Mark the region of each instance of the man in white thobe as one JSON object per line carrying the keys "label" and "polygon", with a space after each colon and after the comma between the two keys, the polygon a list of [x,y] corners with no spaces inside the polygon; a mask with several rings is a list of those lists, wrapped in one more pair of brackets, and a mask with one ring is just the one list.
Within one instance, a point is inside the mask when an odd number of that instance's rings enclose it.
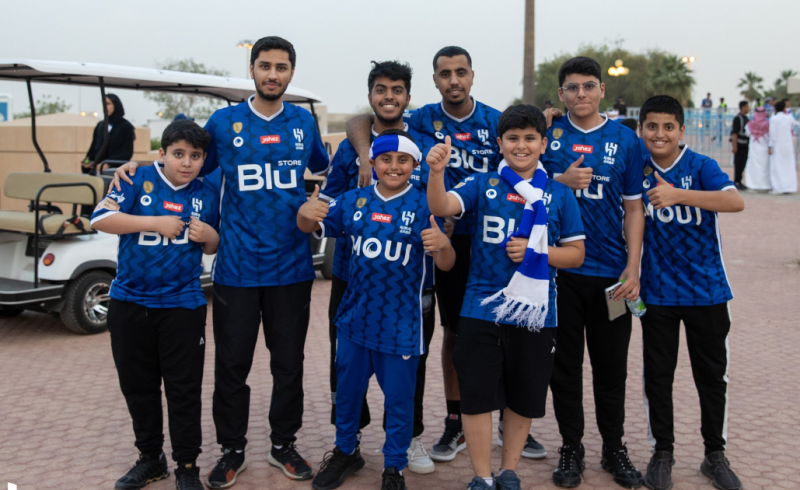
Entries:
{"label": "man in white thobe", "polygon": [[775,105],[775,114],[769,119],[770,163],[770,179],[772,192],[776,194],[797,192],[797,177],[796,164],[793,140],[793,131],[796,123],[792,115],[785,112],[785,102],[781,101]]}

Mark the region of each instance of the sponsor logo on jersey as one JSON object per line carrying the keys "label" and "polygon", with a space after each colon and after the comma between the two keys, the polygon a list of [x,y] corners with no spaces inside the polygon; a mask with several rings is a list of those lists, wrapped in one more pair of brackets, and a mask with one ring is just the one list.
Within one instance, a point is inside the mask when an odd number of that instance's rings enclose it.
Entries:
{"label": "sponsor logo on jersey", "polygon": [[470,141],[471,139],[471,134],[469,133],[457,133],[454,135],[457,140],[462,141]]}
{"label": "sponsor logo on jersey", "polygon": [[303,150],[304,148],[303,141],[304,137],[304,133],[302,129],[300,128],[294,128],[293,132],[296,142],[295,141],[295,146],[296,150]]}
{"label": "sponsor logo on jersey", "polygon": [[609,156],[614,156],[618,149],[618,145],[615,143],[610,142],[606,142],[605,145],[605,151],[608,155]]}
{"label": "sponsor logo on jersey", "polygon": [[415,213],[413,212],[407,211],[403,211],[402,214],[402,219],[403,223],[407,226],[410,226],[413,222],[415,217]]}
{"label": "sponsor logo on jersey", "polygon": [[563,129],[559,128],[555,128],[557,129],[554,129],[552,134],[555,139],[559,139],[563,134]]}
{"label": "sponsor logo on jersey", "polygon": [[437,131],[441,131],[441,130],[443,127],[443,122],[438,120],[433,122],[433,126],[436,132]]}
{"label": "sponsor logo on jersey", "polygon": [[143,188],[146,194],[147,193],[148,194],[152,192],[154,188],[154,184],[153,183],[149,181],[145,181],[143,184]]}
{"label": "sponsor logo on jersey", "polygon": [[169,210],[167,211],[182,212],[183,210],[183,205],[181,204],[173,203],[168,201],[164,201],[163,205],[164,209]]}
{"label": "sponsor logo on jersey", "polygon": [[561,145],[562,144],[558,141],[554,140],[555,141],[552,141],[550,146],[553,151],[556,151],[560,149]]}
{"label": "sponsor logo on jersey", "polygon": [[481,129],[477,130],[477,135],[481,141],[484,145],[488,145],[490,144],[489,139],[489,133],[488,129]]}
{"label": "sponsor logo on jersey", "polygon": [[493,187],[497,186],[499,183],[499,179],[495,178],[490,178],[489,180],[489,184]]}
{"label": "sponsor logo on jersey", "polygon": [[436,139],[444,140],[445,137],[444,134],[439,131],[435,132]]}
{"label": "sponsor logo on jersey", "polygon": [[463,182],[461,182],[457,184],[454,188],[455,189],[457,189],[462,187],[467,183]]}
{"label": "sponsor logo on jersey", "polygon": [[263,144],[269,144],[280,143],[281,139],[280,140],[280,135],[264,135],[260,137],[260,143]]}
{"label": "sponsor logo on jersey", "polygon": [[572,150],[574,152],[587,154],[591,154],[593,151],[593,146],[589,145],[578,144],[574,144]]}
{"label": "sponsor logo on jersey", "polygon": [[195,212],[200,213],[198,212],[202,211],[203,206],[203,202],[201,199],[197,198],[192,198],[192,206]]}
{"label": "sponsor logo on jersey", "polygon": [[494,199],[497,195],[497,191],[494,189],[488,189],[486,192],[486,196],[490,199]]}
{"label": "sponsor logo on jersey", "polygon": [[152,198],[148,195],[143,195],[140,199],[140,203],[144,206],[149,206],[152,202]]}
{"label": "sponsor logo on jersey", "polygon": [[367,200],[365,197],[363,197],[358,199],[356,204],[358,208],[361,208],[366,204]]}
{"label": "sponsor logo on jersey", "polygon": [[376,213],[373,213],[371,218],[373,222],[374,221],[385,223],[391,223],[392,219],[391,215],[384,214],[375,212]]}
{"label": "sponsor logo on jersey", "polygon": [[236,148],[237,146],[237,148],[242,146],[244,141],[242,137],[240,136],[238,136],[233,139],[233,143]]}
{"label": "sponsor logo on jersey", "polygon": [[239,122],[235,122],[234,124],[233,122],[233,131],[237,134],[238,134],[242,131],[243,127],[243,123]]}
{"label": "sponsor logo on jersey", "polygon": [[523,204],[525,204],[526,200],[520,195],[513,193],[508,193],[507,196],[507,201]]}
{"label": "sponsor logo on jersey", "polygon": [[105,197],[96,207],[94,212],[99,211],[104,209],[111,211],[117,211],[120,209],[120,205],[113,199],[109,197]]}

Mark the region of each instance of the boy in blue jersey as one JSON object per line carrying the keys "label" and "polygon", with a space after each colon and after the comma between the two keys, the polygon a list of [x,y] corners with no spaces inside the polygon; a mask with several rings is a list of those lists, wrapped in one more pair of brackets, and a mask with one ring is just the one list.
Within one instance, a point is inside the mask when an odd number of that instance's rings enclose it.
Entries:
{"label": "boy in blue jersey", "polygon": [[291,479],[306,480],[313,476],[312,468],[295,447],[296,433],[302,427],[304,346],[308,329],[311,289],[315,274],[308,236],[297,229],[294,222],[297,211],[306,199],[303,176],[306,168],[315,174],[325,174],[330,163],[312,115],[306,110],[283,101],[283,95],[292,79],[297,61],[293,45],[280,37],[270,36],[257,40],[251,52],[251,71],[256,93],[243,103],[217,110],[205,125],[212,139],[201,175],[222,168],[222,191],[219,250],[212,273],[214,283],[215,389],[213,399],[213,414],[222,456],[207,478],[210,488],[227,488],[235,483],[237,475],[247,467],[245,456],[251,390],[247,383],[262,321],[273,381],[269,417],[272,446],[267,460]]}
{"label": "boy in blue jersey", "polygon": [[639,266],[644,225],[644,216],[641,202],[642,186],[642,166],[641,148],[635,132],[599,113],[599,104],[604,95],[601,68],[595,60],[578,56],[565,62],[559,69],[559,96],[568,110],[566,115],[554,120],[547,134],[548,147],[541,160],[551,177],[573,189],[579,204],[586,232],[586,254],[583,266],[560,271],[558,278],[559,331],[558,344],[551,382],[554,410],[562,439],[559,462],[553,474],[554,484],[564,487],[578,487],[585,466],[582,440],[584,433],[583,393],[582,388],[584,351],[587,346],[591,362],[597,423],[603,442],[601,465],[622,487],[633,488],[642,486],[641,474],[630,461],[623,441],[628,348],[631,334],[631,314],[627,311],[620,317],[610,321],[605,298],[605,289],[624,280],[614,296],[617,301],[637,299],[639,286]]}
{"label": "boy in blue jersey", "polygon": [[137,489],[168,476],[167,463],[162,448],[164,443],[161,386],[163,380],[167,402],[173,459],[179,464],[175,471],[177,489],[202,490],[196,459],[201,451],[201,393],[205,348],[206,300],[199,279],[202,272],[202,253],[214,254],[220,238],[212,225],[216,222],[217,202],[213,194],[196,178],[202,167],[210,137],[207,132],[193,122],[185,120],[171,123],[161,137],[160,161],[138,173],[131,184],[123,183],[120,190],[111,192],[98,205],[90,219],[93,229],[120,235],[117,275],[111,285],[108,321],[112,351],[122,391],[131,416],[140,458],[129,472],[117,481],[115,488],[119,490]]}
{"label": "boy in blue jersey", "polygon": [[[504,157],[496,172],[469,177],[447,193],[444,174],[451,151],[449,136],[427,154],[430,171],[428,194],[431,211],[438,216],[460,216],[475,209],[476,220],[471,243],[473,257],[462,310],[458,337],[453,357],[458,376],[466,441],[475,474],[467,489],[520,489],[520,481],[515,471],[528,437],[532,419],[543,417],[555,350],[556,304],[556,269],[580,267],[584,256],[584,231],[576,199],[567,187],[549,178],[538,161],[546,146],[546,119],[539,109],[527,104],[509,107],[500,117],[498,145]],[[491,467],[492,413],[504,409],[504,440],[500,470],[496,479]]]}
{"label": "boy in blue jersey", "polygon": [[642,137],[651,155],[645,163],[644,176],[646,224],[642,265],[641,296],[648,309],[642,319],[645,405],[649,426],[649,438],[654,450],[643,483],[652,490],[666,490],[672,487],[671,472],[674,444],[672,387],[678,356],[681,320],[685,325],[687,345],[701,408],[701,430],[705,447],[705,458],[701,466],[702,473],[711,479],[714,487],[721,490],[738,490],[743,486],[731,469],[724,453],[727,441],[727,415],[730,320],[728,302],[733,297],[723,263],[718,212],[738,212],[744,210],[744,203],[734,184],[713,159],[694,153],[686,146],[678,145],[684,134],[684,112],[679,102],[670,96],[655,96],[644,102],[639,114]]}
{"label": "boy in blue jersey", "polygon": [[422,323],[423,294],[426,271],[426,254],[430,254],[441,269],[449,269],[455,260],[454,251],[428,209],[426,197],[409,182],[421,156],[418,148],[405,131],[393,129],[381,133],[372,145],[370,162],[375,170],[378,181],[376,185],[347,192],[329,204],[317,199],[318,189],[298,212],[297,225],[304,232],[320,231],[322,235],[344,240],[351,245],[350,278],[335,320],[338,331],[336,359],[337,383],[336,441],[334,450],[326,456],[311,486],[317,490],[330,490],[339,487],[346,477],[364,466],[357,442],[362,401],[371,377],[374,373],[385,395],[386,435],[382,490],[406,490],[402,471],[407,463],[407,453],[412,437],[416,375],[420,357],[425,351]]}
{"label": "boy in blue jersey", "polygon": [[[374,63],[368,77],[368,101],[375,114],[375,120],[372,129],[372,138],[387,129],[406,129],[408,125],[403,122],[403,113],[407,108],[411,98],[410,93],[412,73],[410,66],[393,61]],[[420,436],[424,430],[423,419],[423,404],[428,347],[432,338],[435,324],[435,301],[433,293],[433,266],[430,262],[423,295],[423,331],[426,351],[420,358],[417,374],[417,384],[415,392],[413,439],[408,452],[408,468],[413,472],[427,474],[436,470],[421,441]],[[349,267],[351,244],[345,239],[336,240],[330,301],[328,310],[329,324],[329,337],[331,341],[330,378],[332,400],[331,423],[335,424],[336,394],[336,331],[335,318],[349,279]],[[345,192],[358,187],[360,160],[349,140],[345,139],[339,146],[332,160],[325,184],[320,192],[320,198],[327,201],[337,198]],[[366,396],[361,412],[360,430],[371,422]],[[419,164],[414,170],[410,182],[419,188],[425,185]],[[415,141],[419,136],[409,130],[411,138]]]}

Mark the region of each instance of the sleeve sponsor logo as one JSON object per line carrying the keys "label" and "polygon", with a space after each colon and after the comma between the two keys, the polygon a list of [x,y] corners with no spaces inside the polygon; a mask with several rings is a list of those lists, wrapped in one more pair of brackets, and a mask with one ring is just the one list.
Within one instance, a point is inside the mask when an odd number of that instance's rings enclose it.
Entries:
{"label": "sleeve sponsor logo", "polygon": [[182,212],[183,210],[183,205],[181,204],[173,203],[168,201],[164,201],[163,206],[165,210],[177,212]]}
{"label": "sleeve sponsor logo", "polygon": [[95,207],[95,212],[102,210],[117,211],[121,208],[120,207],[119,203],[110,197],[106,197]]}
{"label": "sleeve sponsor logo", "polygon": [[572,150],[574,152],[578,153],[591,154],[593,151],[593,146],[589,145],[578,144],[574,144]]}
{"label": "sleeve sponsor logo", "polygon": [[392,219],[392,215],[390,215],[374,212],[371,217],[371,220],[374,221],[385,223],[391,223]]}
{"label": "sleeve sponsor logo", "polygon": [[523,204],[525,204],[526,200],[520,195],[513,193],[508,193],[507,196],[507,201]]}
{"label": "sleeve sponsor logo", "polygon": [[264,135],[260,137],[260,143],[263,144],[269,144],[280,143],[280,135]]}
{"label": "sleeve sponsor logo", "polygon": [[457,133],[454,135],[457,140],[462,141],[470,141],[471,139],[471,134],[469,133]]}

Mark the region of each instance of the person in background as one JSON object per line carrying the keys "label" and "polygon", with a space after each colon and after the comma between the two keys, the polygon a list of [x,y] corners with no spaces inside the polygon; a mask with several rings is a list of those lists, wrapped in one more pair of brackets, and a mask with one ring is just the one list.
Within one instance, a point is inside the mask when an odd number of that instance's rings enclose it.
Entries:
{"label": "person in background", "polygon": [[724,98],[721,97],[720,99],[719,106],[720,110],[721,108],[721,112],[725,113],[727,110],[727,103],[726,103]]}
{"label": "person in background", "polygon": [[767,117],[771,117],[775,112],[775,98],[771,96],[767,97],[766,98],[763,107],[765,108]]}
{"label": "person in background", "polygon": [[770,181],[769,152],[769,122],[767,118],[765,107],[757,107],[754,112],[753,119],[748,122],[745,127],[745,131],[750,141],[745,169],[745,179],[750,190],[763,191],[768,191],[771,187]]}
{"label": "person in background", "polygon": [[734,181],[735,187],[739,190],[747,190],[746,186],[742,184],[742,179],[747,162],[750,139],[746,132],[746,127],[749,121],[747,115],[750,111],[750,107],[748,102],[744,100],[739,102],[739,113],[734,117],[731,132],[732,152],[734,156]]}
{"label": "person in background", "polygon": [[793,117],[785,111],[786,107],[786,101],[780,101],[775,105],[774,114],[770,119],[769,126],[770,181],[773,194],[793,193],[797,191],[797,180],[796,161],[793,144],[793,130],[796,123]]}
{"label": "person in background", "polygon": [[553,105],[552,100],[549,100],[549,99],[545,101],[544,106],[545,104],[545,109],[553,109],[554,106]]}
{"label": "person in background", "polygon": [[613,107],[618,113],[618,119],[625,119],[627,116],[627,106],[622,96],[618,96],[617,101]]}
{"label": "person in background", "polygon": [[713,104],[712,98],[711,97],[711,93],[707,93],[707,94],[706,98],[701,101],[701,107],[707,109],[708,109],[712,108]]}
{"label": "person in background", "polygon": [[99,121],[94,130],[92,142],[84,160],[81,164],[81,169],[84,174],[94,173],[95,165],[107,160],[116,160],[129,161],[133,155],[133,148],[135,137],[135,131],[133,125],[123,117],[125,113],[122,103],[117,95],[108,93],[105,98],[105,102],[108,116],[108,144],[103,154],[99,154],[105,138],[103,133],[104,121]]}

